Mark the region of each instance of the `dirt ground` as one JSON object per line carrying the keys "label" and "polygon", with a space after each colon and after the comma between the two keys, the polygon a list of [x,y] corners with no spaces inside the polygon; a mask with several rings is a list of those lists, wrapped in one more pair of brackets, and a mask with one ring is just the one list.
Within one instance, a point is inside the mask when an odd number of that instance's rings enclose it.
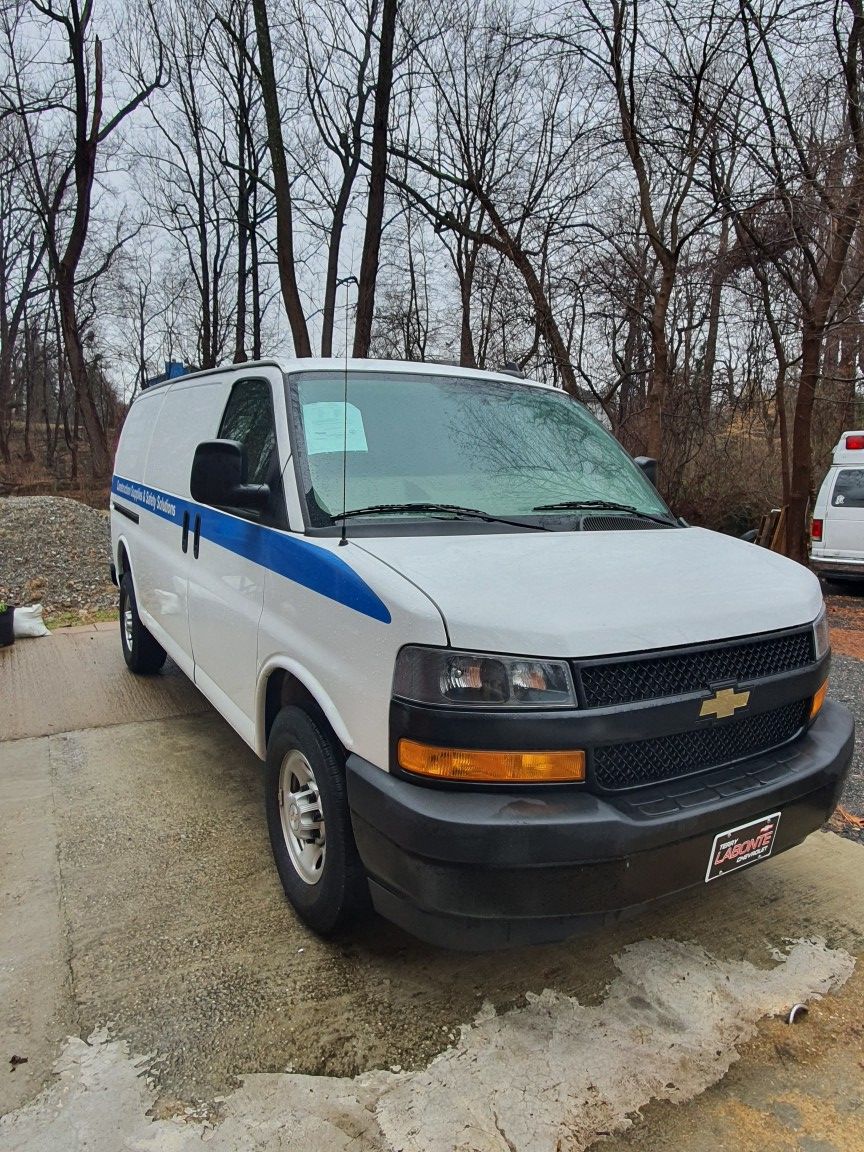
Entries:
{"label": "dirt ground", "polygon": [[[534,1152],[600,1149],[864,1151],[864,975],[850,961],[864,952],[864,846],[824,831],[775,861],[672,901],[638,920],[558,946],[471,957],[429,948],[379,920],[335,942],[311,936],[286,906],[272,863],[263,818],[260,763],[176,670],[146,682],[128,677],[120,658],[115,625],[102,625],[0,650],[4,741],[0,748],[0,1065],[0,1150],[67,1152],[70,1125],[88,1151],[142,1148],[173,1152],[204,1140],[227,1149],[476,1150]],[[855,699],[863,666],[850,654],[838,660],[831,691]],[[797,999],[810,1005],[800,1024],[787,1025],[782,1018]],[[843,629],[857,606],[832,606],[832,623]]]}
{"label": "dirt ground", "polygon": [[864,661],[864,593],[846,592],[842,593],[829,593],[826,597],[831,627],[833,649],[839,655],[846,656]]}

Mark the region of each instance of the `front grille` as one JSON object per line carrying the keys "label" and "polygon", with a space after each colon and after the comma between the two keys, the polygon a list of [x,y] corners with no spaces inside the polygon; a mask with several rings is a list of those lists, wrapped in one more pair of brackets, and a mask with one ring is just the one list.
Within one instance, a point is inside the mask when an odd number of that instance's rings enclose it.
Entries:
{"label": "front grille", "polygon": [[720,646],[685,650],[652,657],[638,657],[577,668],[587,707],[601,707],[685,694],[706,689],[713,684],[728,681],[739,683],[792,671],[812,663],[814,659],[812,628],[807,628],[769,638],[754,638]]}
{"label": "front grille", "polygon": [[808,720],[809,700],[790,703],[759,715],[725,720],[694,730],[668,736],[594,748],[593,759],[595,781],[603,788],[612,790],[637,787],[695,773],[772,749],[793,738]]}

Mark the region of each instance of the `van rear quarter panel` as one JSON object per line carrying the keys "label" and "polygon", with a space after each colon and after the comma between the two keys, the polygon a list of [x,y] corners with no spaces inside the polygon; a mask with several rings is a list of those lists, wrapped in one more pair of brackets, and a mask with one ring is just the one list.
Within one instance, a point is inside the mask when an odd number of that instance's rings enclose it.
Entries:
{"label": "van rear quarter panel", "polygon": [[[864,508],[851,506],[845,507],[834,502],[834,490],[840,475],[849,468],[856,468],[855,464],[834,464],[829,470],[819,489],[813,510],[813,518],[822,520],[822,539],[811,541],[810,554],[815,559],[861,561],[864,557]],[[857,467],[864,467],[863,463]]]}
{"label": "van rear quarter panel", "polygon": [[153,433],[165,400],[165,396],[157,390],[153,392],[144,392],[133,402],[125,419],[117,449],[115,464],[115,473],[138,482],[143,482],[147,459]]}
{"label": "van rear quarter panel", "polygon": [[864,556],[864,509],[861,505],[859,480],[864,466],[863,462],[859,465],[842,465],[831,469],[829,476],[832,482],[829,490],[826,494],[826,504],[823,514],[823,555],[852,560],[861,560]]}
{"label": "van rear quarter panel", "polygon": [[145,471],[144,480],[148,485],[187,499],[190,498],[190,484],[191,468],[195,449],[199,442],[216,438],[223,411],[233,380],[224,377],[171,385],[156,422]]}
{"label": "van rear quarter panel", "polygon": [[[143,483],[148,453],[155,425],[165,399],[164,395],[155,392],[141,394],[130,407],[125,419],[119,440],[114,463],[114,474],[138,483]],[[119,553],[121,542],[125,547],[134,575],[135,557],[143,544],[148,525],[140,521],[137,525],[111,508],[112,557],[120,569]],[[120,498],[119,503],[127,503]]]}

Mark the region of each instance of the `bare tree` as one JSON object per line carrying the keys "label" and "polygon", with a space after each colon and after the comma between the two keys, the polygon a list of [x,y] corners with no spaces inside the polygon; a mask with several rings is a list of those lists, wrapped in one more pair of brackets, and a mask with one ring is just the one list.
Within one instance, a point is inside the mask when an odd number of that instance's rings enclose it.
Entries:
{"label": "bare tree", "polygon": [[144,187],[152,218],[182,251],[194,288],[195,342],[188,358],[204,368],[217,365],[231,344],[237,294],[231,284],[238,232],[237,210],[231,173],[224,162],[234,113],[228,114],[218,86],[211,84],[208,68],[219,28],[205,11],[181,5],[163,8],[161,18],[166,35],[166,53],[172,77],[170,86],[148,101],[149,119],[148,132],[139,134],[137,151],[144,164]]}
{"label": "bare tree", "polygon": [[[800,309],[800,357],[789,453],[786,552],[805,563],[807,512],[813,485],[812,447],[813,410],[821,375],[826,336],[834,319],[845,312],[857,283],[844,277],[864,207],[864,128],[861,105],[862,40],[864,21],[860,0],[789,13],[779,0],[764,4],[741,0],[740,13],[752,94],[749,128],[751,171],[758,176],[749,189],[750,203],[737,205],[736,222],[744,244],[752,249],[751,263],[771,262],[794,294]],[[818,27],[830,32],[833,45],[826,38],[818,87],[807,82],[816,49],[813,38],[814,18]]]}
{"label": "bare tree", "polygon": [[[582,393],[549,292],[551,240],[574,226],[574,214],[592,180],[585,145],[592,126],[592,100],[568,61],[557,61],[541,50],[530,51],[524,32],[514,24],[512,11],[499,6],[463,3],[444,12],[427,13],[428,24],[436,29],[435,38],[415,39],[414,51],[423,66],[422,82],[431,94],[424,109],[402,123],[390,151],[407,166],[404,175],[391,168],[389,181],[411,197],[437,230],[453,232],[498,252],[516,267],[531,302],[537,330],[549,350],[555,373],[569,393]],[[473,218],[464,211],[466,200],[478,208]]]}
{"label": "bare tree", "polygon": [[26,194],[20,160],[22,141],[20,130],[12,118],[0,123],[0,456],[8,464],[11,460],[7,425],[10,409],[13,364],[17,342],[28,308],[35,294],[44,290],[44,285],[36,279],[41,272],[46,250],[46,238]]}
{"label": "bare tree", "polygon": [[364,129],[369,98],[373,91],[372,61],[379,0],[372,0],[355,10],[332,0],[315,0],[296,4],[295,17],[302,40],[304,59],[303,97],[315,131],[299,137],[295,143],[295,165],[305,173],[311,204],[303,214],[304,221],[313,232],[320,232],[327,253],[323,297],[320,347],[322,356],[332,356],[337,293],[343,240],[365,145]]}
{"label": "bare tree", "polygon": [[[130,115],[163,81],[161,44],[156,40],[156,61],[145,78],[147,47],[145,36],[130,47],[131,57],[123,85],[132,84],[132,92],[109,113],[105,108],[105,65],[102,41],[93,29],[93,0],[29,1],[17,0],[17,6],[4,14],[4,30],[9,57],[11,82],[2,89],[8,112],[14,115],[21,128],[29,173],[45,237],[47,253],[55,283],[62,334],[71,379],[90,447],[90,466],[94,478],[105,477],[110,467],[107,432],[92,390],[77,308],[78,275],[90,228],[94,188],[100,151]],[[31,91],[32,67],[25,78],[18,34],[26,21],[35,21],[47,37],[62,36],[68,56],[64,63],[43,64],[44,81],[41,90]],[[46,150],[42,122],[56,122],[59,110],[68,108],[71,124],[53,133],[53,146]],[[66,149],[65,134],[71,127],[71,149]]]}

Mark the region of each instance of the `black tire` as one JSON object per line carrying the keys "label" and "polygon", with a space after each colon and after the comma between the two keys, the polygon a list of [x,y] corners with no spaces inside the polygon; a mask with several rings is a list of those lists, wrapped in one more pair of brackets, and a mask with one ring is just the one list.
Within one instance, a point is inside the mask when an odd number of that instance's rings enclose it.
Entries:
{"label": "black tire", "polygon": [[141,675],[153,674],[160,670],[166,659],[166,653],[141,622],[138,611],[131,575],[127,572],[121,577],[119,598],[120,632],[123,654],[127,667],[134,673]]}
{"label": "black tire", "polygon": [[[276,865],[286,896],[302,920],[320,935],[328,935],[368,914],[371,906],[367,879],[355,845],[346,795],[344,755],[329,732],[298,707],[284,707],[276,718],[269,737],[267,753],[266,807],[269,832]],[[280,777],[285,764],[285,795],[304,795],[291,764],[301,774],[311,768],[312,789],[305,792],[306,797],[317,795],[317,803],[307,810],[312,821],[323,819],[323,827],[305,838],[293,837],[294,848],[289,848],[289,832],[283,829]],[[294,858],[305,849],[309,851],[311,861],[319,851],[320,867],[314,880],[304,878]],[[290,809],[286,807],[286,823],[290,821]],[[291,791],[291,784],[297,784],[299,790]]]}

